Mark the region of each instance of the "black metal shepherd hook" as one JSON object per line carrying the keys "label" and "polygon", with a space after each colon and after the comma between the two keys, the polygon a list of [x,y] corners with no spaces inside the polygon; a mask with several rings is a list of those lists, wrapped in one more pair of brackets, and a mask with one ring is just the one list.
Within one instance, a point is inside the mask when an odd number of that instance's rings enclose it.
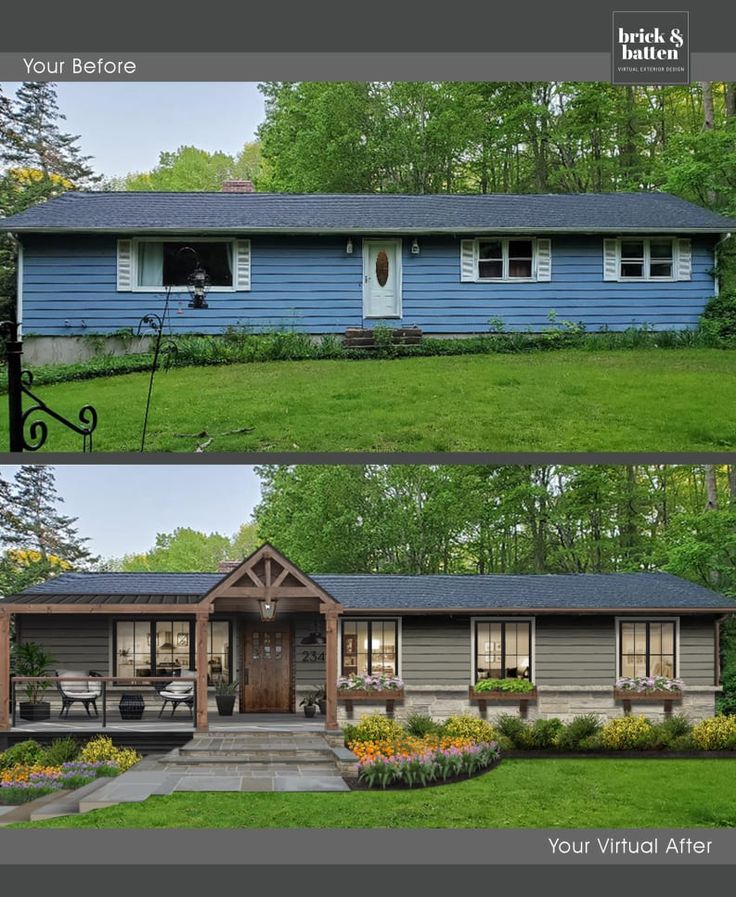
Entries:
{"label": "black metal shepherd hook", "polygon": [[[97,425],[98,416],[94,406],[87,404],[81,408],[78,415],[79,423],[74,423],[48,406],[43,400],[32,391],[33,377],[31,371],[22,369],[23,346],[18,333],[18,323],[14,321],[0,322],[0,332],[6,336],[6,358],[8,379],[9,445],[10,452],[36,451],[45,445],[48,435],[48,423],[41,419],[29,420],[33,415],[45,414],[81,436],[83,441],[83,452],[91,452],[93,448],[93,433]],[[23,409],[23,395],[30,397],[33,403],[29,408]],[[24,433],[28,425],[28,439]]]}

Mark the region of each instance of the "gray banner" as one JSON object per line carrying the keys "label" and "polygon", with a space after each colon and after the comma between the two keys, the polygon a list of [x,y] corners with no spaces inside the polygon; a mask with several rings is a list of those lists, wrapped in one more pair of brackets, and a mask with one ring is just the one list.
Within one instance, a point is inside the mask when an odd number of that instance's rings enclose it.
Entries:
{"label": "gray banner", "polygon": [[[610,81],[611,57],[610,52],[486,52],[396,53],[392,52],[322,53],[308,52],[276,53],[145,53],[135,52],[120,54],[88,53],[46,53],[28,52],[0,52],[0,81],[199,81],[203,82],[281,80],[499,80],[515,81],[542,80],[573,80]],[[736,80],[736,52],[692,53],[692,79],[697,80]]]}
{"label": "gray banner", "polygon": [[361,864],[369,855],[384,865],[462,866],[523,865],[736,865],[736,833],[730,829],[630,829],[594,830],[576,829],[504,830],[354,830],[292,829],[280,830],[159,830],[155,831],[44,830],[24,831],[6,830],[0,837],[0,865],[76,865],[83,849],[87,865],[117,864],[124,855],[138,864],[167,864],[175,854],[179,865],[282,865],[321,866],[328,854],[330,865]]}

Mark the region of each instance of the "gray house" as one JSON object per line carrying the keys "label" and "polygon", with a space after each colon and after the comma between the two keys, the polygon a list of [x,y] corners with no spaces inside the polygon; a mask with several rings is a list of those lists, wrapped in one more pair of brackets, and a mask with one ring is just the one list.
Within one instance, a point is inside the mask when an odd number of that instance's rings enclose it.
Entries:
{"label": "gray house", "polygon": [[[719,686],[719,623],[736,609],[736,601],[669,574],[493,575],[307,575],[268,544],[242,562],[230,564],[220,573],[65,573],[0,602],[0,731],[11,729],[9,660],[10,622],[13,618],[18,643],[38,642],[55,657],[57,667],[101,675],[110,692],[135,686],[158,709],[150,680],[195,675],[194,721],[198,730],[207,730],[215,682],[238,680],[238,713],[294,713],[306,691],[326,687],[326,729],[371,710],[384,710],[387,694],[354,702],[336,690],[338,676],[353,673],[401,677],[404,690],[388,705],[398,718],[416,710],[441,718],[453,713],[519,712],[532,718],[595,712],[609,718],[632,710],[613,690],[619,676],[667,676],[685,682],[677,708],[694,720],[712,715]],[[484,678],[528,678],[537,688],[526,700],[478,699],[473,687]],[[632,709],[656,717],[673,710],[655,699]]]}

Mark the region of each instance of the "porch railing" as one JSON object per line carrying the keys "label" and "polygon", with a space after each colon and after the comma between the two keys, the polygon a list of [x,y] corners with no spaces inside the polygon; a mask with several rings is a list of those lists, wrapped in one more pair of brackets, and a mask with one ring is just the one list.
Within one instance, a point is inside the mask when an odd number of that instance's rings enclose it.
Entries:
{"label": "porch railing", "polygon": [[[18,686],[27,686],[33,683],[47,683],[46,688],[53,687],[56,694],[58,684],[83,683],[101,686],[101,692],[97,699],[101,704],[101,726],[106,729],[108,714],[108,686],[115,689],[128,687],[131,691],[150,685],[159,700],[164,701],[155,687],[155,683],[170,684],[174,682],[193,682],[191,710],[192,726],[196,730],[197,708],[197,698],[196,677],[146,676],[127,677],[110,676],[58,677],[54,675],[37,677],[17,676],[11,677],[11,704],[12,728],[17,725]],[[145,712],[145,699],[143,712]]]}

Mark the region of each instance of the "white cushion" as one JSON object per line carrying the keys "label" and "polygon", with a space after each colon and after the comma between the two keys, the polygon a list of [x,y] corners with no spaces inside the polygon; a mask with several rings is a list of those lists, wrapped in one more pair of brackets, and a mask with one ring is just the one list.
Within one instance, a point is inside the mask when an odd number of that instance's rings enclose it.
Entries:
{"label": "white cushion", "polygon": [[187,693],[191,692],[193,688],[193,684],[190,682],[171,682],[166,686],[166,690],[170,692],[177,693]]}
{"label": "white cushion", "polygon": [[187,693],[181,692],[173,692],[164,690],[159,693],[162,697],[171,699],[182,700],[188,698],[193,696]]}

